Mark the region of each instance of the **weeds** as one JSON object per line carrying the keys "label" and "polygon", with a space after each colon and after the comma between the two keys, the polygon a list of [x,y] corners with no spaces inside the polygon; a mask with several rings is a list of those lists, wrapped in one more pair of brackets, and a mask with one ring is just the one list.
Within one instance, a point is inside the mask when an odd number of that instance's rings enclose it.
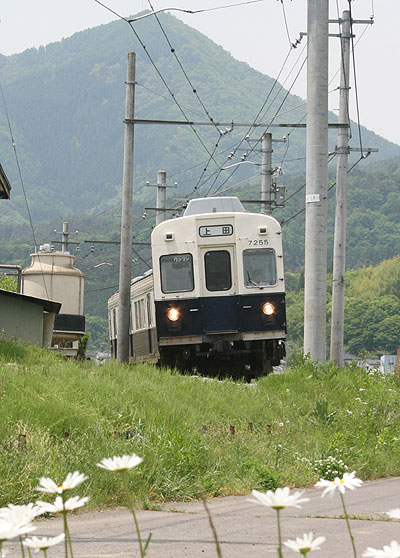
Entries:
{"label": "weeds", "polygon": [[37,478],[43,475],[65,476],[71,469],[85,470],[90,478],[87,489],[91,509],[123,504],[125,496],[120,485],[112,476],[106,479],[92,463],[105,455],[146,454],[146,461],[129,483],[135,492],[138,506],[152,507],[162,501],[199,499],[201,492],[206,496],[247,493],[252,489],[273,490],[280,486],[311,486],[321,475],[329,477],[327,457],[332,458],[331,474],[342,473],[341,462],[367,479],[400,474],[400,464],[396,456],[400,450],[400,407],[399,378],[370,374],[359,368],[335,369],[331,364],[317,367],[307,359],[300,359],[286,374],[264,377],[252,386],[232,381],[205,381],[147,365],[125,366],[113,363],[97,367],[89,361],[66,361],[38,349],[0,340],[0,506],[10,502],[21,503],[21,493],[31,499]]}

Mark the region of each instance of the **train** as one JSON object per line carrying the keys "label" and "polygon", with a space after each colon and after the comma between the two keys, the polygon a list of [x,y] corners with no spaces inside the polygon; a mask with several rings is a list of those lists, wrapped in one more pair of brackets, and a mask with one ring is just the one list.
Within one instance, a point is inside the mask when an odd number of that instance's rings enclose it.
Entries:
{"label": "train", "polygon": [[[238,197],[209,197],[190,200],[182,217],[166,220],[156,226],[151,234],[152,269],[131,281],[130,346],[130,362],[148,362],[184,371],[195,371],[208,375],[226,375],[251,379],[270,373],[274,366],[278,366],[285,355],[286,321],[284,269],[281,227],[278,221],[270,215],[247,212]],[[108,301],[109,332],[112,357],[117,357],[118,349],[117,322],[119,296],[117,291]]]}

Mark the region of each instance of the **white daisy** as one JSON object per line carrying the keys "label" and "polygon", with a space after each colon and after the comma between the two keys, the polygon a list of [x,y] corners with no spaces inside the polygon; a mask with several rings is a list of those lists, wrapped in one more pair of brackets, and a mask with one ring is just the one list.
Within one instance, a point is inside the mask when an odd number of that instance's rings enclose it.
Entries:
{"label": "white daisy", "polygon": [[53,504],[48,502],[39,501],[35,502],[40,509],[42,513],[57,513],[62,512],[65,510],[71,511],[78,508],[83,506],[88,500],[88,497],[80,498],[76,496],[70,498],[63,503],[61,496],[57,496]]}
{"label": "white daisy", "polygon": [[47,477],[40,478],[38,487],[36,487],[36,490],[48,493],[61,494],[65,491],[72,489],[76,487],[86,480],[87,480],[87,476],[77,471],[73,473],[69,473],[64,481],[61,485],[57,485],[53,480]]}
{"label": "white daisy", "polygon": [[35,553],[37,553],[41,550],[46,550],[51,547],[63,541],[65,537],[65,533],[63,533],[55,537],[35,537],[27,538],[23,541],[23,545],[35,549]]}
{"label": "white daisy", "polygon": [[19,526],[26,525],[32,522],[37,516],[41,514],[40,509],[34,504],[30,503],[26,505],[16,505],[10,504],[6,507],[0,508],[0,519],[4,520],[10,523],[15,526]]}
{"label": "white daisy", "polygon": [[325,542],[326,538],[321,536],[316,538],[313,541],[313,536],[312,532],[304,533],[303,538],[297,537],[296,536],[296,540],[289,540],[283,543],[288,547],[297,552],[304,554],[310,551],[320,549],[319,545]]}
{"label": "white daisy", "polygon": [[363,554],[364,558],[400,558],[400,544],[395,541],[391,541],[390,546],[385,545],[382,550],[380,550],[369,547],[367,549]]}
{"label": "white daisy", "polygon": [[131,455],[115,456],[111,458],[104,458],[101,462],[97,464],[98,467],[103,468],[110,471],[119,471],[132,469],[141,463],[144,459],[134,454]]}
{"label": "white daisy", "polygon": [[337,477],[332,481],[321,479],[314,485],[319,488],[324,488],[321,498],[328,494],[332,497],[337,488],[341,494],[344,494],[346,488],[351,490],[362,485],[362,480],[354,476],[356,475],[354,471],[351,473],[344,473],[342,478]]}
{"label": "white daisy", "polygon": [[0,542],[16,537],[23,534],[26,534],[36,529],[33,525],[16,526],[9,522],[4,520],[0,520]]}
{"label": "white daisy", "polygon": [[290,487],[285,487],[283,488],[277,488],[275,492],[270,490],[264,493],[254,490],[251,492],[255,499],[248,499],[249,501],[261,504],[268,507],[278,510],[288,507],[292,507],[301,508],[300,503],[309,501],[309,498],[301,498],[303,492],[297,492],[290,494]]}
{"label": "white daisy", "polygon": [[385,512],[386,515],[392,519],[400,520],[400,508],[394,508],[396,509],[392,509],[387,512]]}

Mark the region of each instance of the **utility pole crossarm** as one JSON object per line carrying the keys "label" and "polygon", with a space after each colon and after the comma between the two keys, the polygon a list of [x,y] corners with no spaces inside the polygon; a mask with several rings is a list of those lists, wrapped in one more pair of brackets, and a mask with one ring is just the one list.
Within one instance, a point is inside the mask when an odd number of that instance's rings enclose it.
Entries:
{"label": "utility pole crossarm", "polygon": [[[259,127],[268,128],[307,128],[307,123],[276,123],[264,122],[254,123],[256,122],[248,123],[235,123],[200,121],[188,121],[166,120],[144,119],[125,119],[124,122],[127,123],[139,124],[174,125],[204,126],[219,126],[223,127],[228,125],[238,127],[244,127],[248,128],[251,127],[255,128]],[[329,123],[327,127],[336,129],[339,128],[347,127],[349,126],[337,123]]]}

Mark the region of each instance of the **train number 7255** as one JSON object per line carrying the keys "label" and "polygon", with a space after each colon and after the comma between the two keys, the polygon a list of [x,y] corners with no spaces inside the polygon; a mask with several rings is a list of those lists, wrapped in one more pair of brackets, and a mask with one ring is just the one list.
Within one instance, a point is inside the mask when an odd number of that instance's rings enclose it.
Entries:
{"label": "train number 7255", "polygon": [[261,246],[268,245],[268,240],[266,239],[256,239],[252,240],[248,240],[248,245],[257,246]]}

